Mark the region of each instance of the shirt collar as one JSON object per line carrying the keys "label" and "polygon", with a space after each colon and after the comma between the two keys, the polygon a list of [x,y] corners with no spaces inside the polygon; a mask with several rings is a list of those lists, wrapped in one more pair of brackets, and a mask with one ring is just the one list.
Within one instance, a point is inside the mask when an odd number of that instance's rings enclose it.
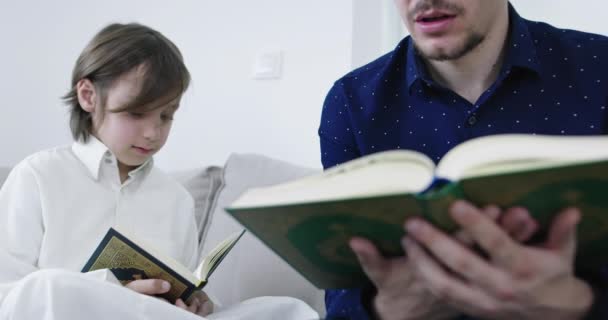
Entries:
{"label": "shirt collar", "polygon": [[426,80],[430,79],[430,75],[429,75],[421,57],[418,54],[411,36],[407,38],[406,67],[406,78],[408,89],[411,91],[413,84],[418,81]]}
{"label": "shirt collar", "polygon": [[[539,75],[541,74],[540,66],[537,55],[535,43],[531,35],[527,24],[528,22],[519,15],[509,2],[509,32],[507,41],[505,47],[506,52],[501,73],[508,72],[515,67],[532,71]],[[407,37],[406,68],[406,78],[408,89],[411,92],[413,84],[419,81],[433,82],[421,57],[417,52],[411,37]]]}
{"label": "shirt collar", "polygon": [[[112,159],[114,164],[116,162],[116,158],[102,142],[92,135],[90,135],[88,141],[84,143],[81,139],[77,141],[72,145],[72,149],[77,158],[83,163],[91,175],[96,180],[98,180],[100,172],[100,168],[104,160],[108,159]],[[151,157],[136,169],[129,172],[129,176],[132,177],[136,175],[140,172],[148,172],[148,168],[153,165],[153,158]]]}
{"label": "shirt collar", "polygon": [[528,26],[529,22],[522,18],[509,2],[509,12],[510,20],[509,37],[506,46],[506,52],[503,67],[504,71],[517,67],[528,70],[540,75],[541,71],[540,64],[538,59],[536,47]]}

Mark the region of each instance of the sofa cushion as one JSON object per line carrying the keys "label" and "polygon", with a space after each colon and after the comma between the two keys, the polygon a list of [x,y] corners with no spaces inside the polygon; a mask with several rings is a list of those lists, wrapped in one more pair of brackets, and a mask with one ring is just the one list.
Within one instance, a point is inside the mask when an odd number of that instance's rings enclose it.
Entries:
{"label": "sofa cushion", "polygon": [[[216,202],[216,199],[223,184],[223,179],[222,168],[217,166],[211,166],[206,168],[175,172],[171,174],[176,180],[184,186],[194,199],[195,209],[195,216],[199,233],[199,243],[203,243],[208,230],[212,211]],[[202,248],[201,246],[199,253]]]}
{"label": "sofa cushion", "polygon": [[9,167],[0,167],[0,187],[1,187],[8,176],[8,175],[10,172],[11,168]]}
{"label": "sofa cushion", "polygon": [[[289,296],[301,299],[319,311],[323,313],[323,294],[261,242],[251,234],[246,233],[211,276],[205,289],[218,298],[220,303],[224,305],[230,305],[246,299],[258,296]],[[240,194],[249,188],[276,184],[315,173],[320,169],[305,168],[286,162],[255,154],[231,154],[224,167],[224,185],[221,190],[211,218],[211,224],[203,246],[203,254],[206,254],[230,234],[243,229],[240,224],[224,211]]]}

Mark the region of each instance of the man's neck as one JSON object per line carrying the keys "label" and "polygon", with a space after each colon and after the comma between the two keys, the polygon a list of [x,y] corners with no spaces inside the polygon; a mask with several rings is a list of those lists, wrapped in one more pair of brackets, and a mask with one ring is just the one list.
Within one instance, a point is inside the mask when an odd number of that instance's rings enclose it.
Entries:
{"label": "man's neck", "polygon": [[455,92],[470,102],[475,103],[479,98],[496,80],[503,64],[504,54],[506,50],[505,45],[508,36],[509,22],[508,14],[500,17],[505,21],[498,21],[482,42],[474,49],[459,59],[442,61],[430,60],[424,60],[433,79],[437,82]]}

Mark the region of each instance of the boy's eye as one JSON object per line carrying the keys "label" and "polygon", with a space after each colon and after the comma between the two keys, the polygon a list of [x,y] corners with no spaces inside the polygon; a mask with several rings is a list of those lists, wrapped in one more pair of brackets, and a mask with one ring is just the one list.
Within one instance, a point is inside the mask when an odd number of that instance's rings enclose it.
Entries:
{"label": "boy's eye", "polygon": [[169,121],[173,120],[173,115],[161,115],[161,119],[165,121]]}
{"label": "boy's eye", "polygon": [[145,115],[143,113],[139,112],[129,112],[129,116],[133,117],[134,118],[141,118]]}

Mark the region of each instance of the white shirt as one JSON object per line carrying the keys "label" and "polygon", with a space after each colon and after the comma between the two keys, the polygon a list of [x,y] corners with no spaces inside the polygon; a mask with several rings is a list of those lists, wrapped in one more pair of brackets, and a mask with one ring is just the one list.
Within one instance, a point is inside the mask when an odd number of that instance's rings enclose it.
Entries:
{"label": "white shirt", "polygon": [[0,249],[9,255],[13,266],[19,265],[17,274],[3,263],[0,263],[0,282],[17,280],[37,269],[48,268],[57,268],[80,271],[110,227],[117,226],[142,239],[193,270],[197,263],[197,233],[194,215],[194,200],[183,187],[153,166],[151,159],[129,174],[129,178],[121,185],[116,159],[100,140],[91,137],[88,143],[75,142],[71,147],[61,147],[39,152],[25,159],[13,169],[0,191]]}

